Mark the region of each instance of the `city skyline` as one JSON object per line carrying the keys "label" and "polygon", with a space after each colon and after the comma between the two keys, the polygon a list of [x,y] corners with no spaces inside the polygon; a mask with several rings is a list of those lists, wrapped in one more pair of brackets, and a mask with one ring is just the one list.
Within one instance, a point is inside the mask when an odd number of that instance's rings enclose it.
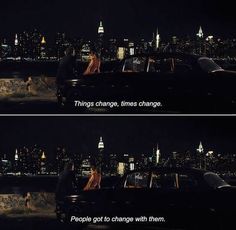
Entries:
{"label": "city skyline", "polygon": [[106,36],[111,37],[130,37],[131,39],[144,37],[146,39],[150,38],[157,27],[160,28],[161,33],[164,37],[169,34],[174,35],[192,35],[201,24],[205,32],[211,34],[218,36],[235,36],[235,15],[230,3],[226,1],[214,1],[210,0],[206,1],[200,0],[194,4],[192,4],[185,0],[160,2],[151,0],[147,3],[142,0],[137,3],[133,0],[123,1],[113,1],[111,2],[106,0],[98,1],[93,0],[89,2],[78,2],[74,0],[67,1],[67,5],[62,1],[56,1],[54,0],[49,2],[44,0],[33,2],[29,0],[11,0],[2,3],[0,11],[1,18],[0,22],[1,34],[11,34],[30,29],[37,28],[44,32],[46,36],[63,31],[69,35],[88,38],[92,38],[96,37],[96,29],[100,20],[102,20],[106,29]]}
{"label": "city skyline", "polygon": [[16,148],[26,146],[39,145],[45,152],[48,158],[52,158],[56,147],[61,146],[66,148],[69,153],[88,153],[92,154],[97,152],[97,145],[100,137],[102,136],[106,147],[106,152],[110,154],[113,153],[117,154],[121,153],[140,154],[151,154],[154,147],[158,143],[163,155],[167,155],[174,151],[183,152],[190,151],[195,152],[201,140],[206,152],[210,150],[222,153],[235,153],[235,139],[234,135],[235,123],[233,118],[227,118],[227,120],[222,118],[200,118],[172,117],[145,118],[118,118],[114,117],[110,118],[75,118],[71,117],[69,120],[65,118],[32,118],[28,120],[25,118],[18,118],[14,120],[10,118],[6,118],[2,119],[1,124],[3,132],[0,136],[2,141],[0,147],[0,151],[1,155],[5,153],[12,158]]}

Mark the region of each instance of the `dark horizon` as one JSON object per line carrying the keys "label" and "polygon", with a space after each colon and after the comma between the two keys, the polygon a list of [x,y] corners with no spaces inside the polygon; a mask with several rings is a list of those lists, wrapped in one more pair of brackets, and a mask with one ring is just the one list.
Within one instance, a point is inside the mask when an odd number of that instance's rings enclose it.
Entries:
{"label": "dark horizon", "polygon": [[147,1],[141,0],[137,2],[133,0],[126,0],[114,1],[102,0],[98,1],[92,0],[88,2],[79,2],[75,0],[69,0],[65,2],[61,0],[53,0],[49,1],[43,0],[38,1],[24,0],[9,0],[1,3],[0,16],[0,26],[1,30],[0,35],[1,38],[5,37],[10,38],[16,33],[26,30],[37,28],[45,35],[51,38],[56,32],[64,32],[70,36],[91,39],[96,38],[98,25],[101,19],[104,23],[106,38],[124,38],[139,39],[143,38],[148,39],[152,39],[152,34],[158,27],[162,37],[177,35],[178,36],[194,36],[198,31],[200,24],[203,28],[204,35],[214,35],[217,37],[235,37],[236,33],[235,23],[236,17],[232,3],[226,1],[198,0],[198,2],[190,2],[186,0],[173,1],[169,0],[162,2],[151,0]]}
{"label": "dark horizon", "polygon": [[57,146],[63,146],[71,153],[96,153],[99,137],[102,136],[104,141],[106,153],[113,153],[150,154],[158,142],[162,155],[169,154],[174,151],[185,152],[189,150],[194,154],[201,140],[205,151],[213,150],[219,153],[236,153],[235,137],[236,119],[232,117],[119,117],[29,117],[2,117],[0,123],[2,130],[1,134],[0,155],[6,153],[8,157],[13,158],[14,154],[15,148],[37,144],[43,148],[50,159],[54,158],[53,154]]}

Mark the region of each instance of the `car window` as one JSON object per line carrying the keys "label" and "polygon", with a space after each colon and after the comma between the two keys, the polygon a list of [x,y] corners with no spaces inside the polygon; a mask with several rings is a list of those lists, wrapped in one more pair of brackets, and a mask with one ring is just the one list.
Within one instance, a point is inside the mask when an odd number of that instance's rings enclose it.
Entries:
{"label": "car window", "polygon": [[152,172],[151,183],[151,188],[157,188],[167,190],[178,189],[179,187],[177,176],[179,176],[175,173],[159,174],[158,172],[154,172],[153,174]]}
{"label": "car window", "polygon": [[188,72],[192,70],[192,66],[187,60],[178,58],[161,58],[163,59],[156,57],[149,57],[148,62],[148,69],[147,67],[148,72],[163,73],[179,73],[177,72],[183,73]]}
{"label": "car window", "polygon": [[165,73],[169,73],[173,72],[173,59],[171,58],[162,59],[155,57],[149,57],[148,64],[148,72]]}
{"label": "car window", "polygon": [[126,178],[125,185],[124,183],[124,188],[145,188],[149,187],[148,182],[149,177],[149,173],[145,172],[137,172],[129,174],[128,174]]}
{"label": "car window", "polygon": [[125,60],[123,68],[123,70],[121,71],[126,72],[144,72],[145,70],[146,61],[146,57],[131,57],[133,58],[129,58]]}
{"label": "car window", "polygon": [[195,178],[190,175],[183,174],[179,174],[178,176],[179,186],[180,189],[187,190],[191,189],[196,188],[199,186],[198,182]]}

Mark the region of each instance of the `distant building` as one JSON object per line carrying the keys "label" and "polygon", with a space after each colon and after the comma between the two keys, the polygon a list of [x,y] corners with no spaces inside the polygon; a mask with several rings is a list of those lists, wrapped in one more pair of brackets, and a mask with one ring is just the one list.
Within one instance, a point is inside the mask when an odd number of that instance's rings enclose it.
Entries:
{"label": "distant building", "polygon": [[196,34],[198,38],[203,38],[204,36],[203,31],[201,25],[197,34]]}
{"label": "distant building", "polygon": [[56,56],[58,60],[62,58],[65,54],[64,53],[67,47],[71,45],[70,44],[67,38],[65,33],[58,33],[56,34],[55,43],[55,56]]}
{"label": "distant building", "polygon": [[92,163],[91,155],[89,155],[91,154],[87,155],[82,161],[80,169],[81,167],[81,174],[79,175],[83,176],[87,176],[91,173],[91,169]]}
{"label": "distant building", "polygon": [[153,151],[152,162],[154,166],[158,165],[160,162],[160,154],[161,156],[159,146],[157,143],[156,151],[154,148]]}
{"label": "distant building", "polygon": [[46,41],[44,35],[41,40],[40,51],[40,59],[47,59],[47,54],[46,45]]}
{"label": "distant building", "polygon": [[70,160],[66,150],[64,147],[57,147],[56,152],[56,168],[57,174],[60,174],[61,170],[62,172],[64,168],[66,163]]}
{"label": "distant building", "polygon": [[87,41],[83,42],[80,54],[80,57],[81,61],[85,62],[89,61],[89,56],[91,51],[91,47],[92,47],[91,41]]}
{"label": "distant building", "polygon": [[105,154],[105,148],[104,144],[103,139],[101,136],[98,144],[98,155],[95,160],[96,164],[100,169],[103,174],[107,174],[109,170],[109,160],[107,154]]}
{"label": "distant building", "polygon": [[153,33],[153,39],[152,44],[154,51],[158,51],[160,48],[160,36],[158,28],[157,27],[156,33]]}
{"label": "distant building", "polygon": [[202,143],[203,142],[200,142],[199,147],[197,149],[197,154],[196,158],[197,162],[197,167],[199,167],[201,169],[205,169],[206,167],[206,157],[204,153],[204,149]]}
{"label": "distant building", "polygon": [[43,150],[40,160],[40,174],[43,175],[47,174],[46,161],[46,156],[44,151]]}
{"label": "distant building", "polygon": [[105,31],[104,30],[103,23],[104,22],[100,21],[98,29],[98,35],[97,48],[97,52],[100,57],[102,57],[103,53],[104,45],[104,35]]}

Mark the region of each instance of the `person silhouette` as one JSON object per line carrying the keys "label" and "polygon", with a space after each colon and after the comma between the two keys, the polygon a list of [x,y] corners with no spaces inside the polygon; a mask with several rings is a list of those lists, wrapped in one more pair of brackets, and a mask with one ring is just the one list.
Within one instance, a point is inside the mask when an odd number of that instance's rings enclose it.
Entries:
{"label": "person silhouette", "polygon": [[73,161],[69,161],[65,166],[63,171],[61,172],[59,176],[57,185],[56,190],[56,200],[59,201],[64,199],[66,195],[71,195],[77,192],[78,186],[77,188],[77,183],[75,175],[75,169]]}
{"label": "person silhouette", "polygon": [[69,46],[65,51],[65,55],[61,60],[58,67],[57,72],[56,78],[57,88],[57,96],[59,104],[63,104],[62,100],[63,100],[62,94],[64,87],[65,81],[69,79],[75,78],[77,71],[76,57],[75,50],[72,46]]}
{"label": "person silhouette", "polygon": [[100,59],[96,53],[95,51],[91,51],[89,56],[90,60],[90,61],[86,70],[85,69],[84,75],[88,75],[96,73],[100,73],[101,60]]}
{"label": "person silhouette", "polygon": [[84,191],[88,190],[99,189],[101,188],[101,174],[97,168],[96,166],[92,166],[91,169],[91,174],[89,179],[85,187],[84,186]]}

